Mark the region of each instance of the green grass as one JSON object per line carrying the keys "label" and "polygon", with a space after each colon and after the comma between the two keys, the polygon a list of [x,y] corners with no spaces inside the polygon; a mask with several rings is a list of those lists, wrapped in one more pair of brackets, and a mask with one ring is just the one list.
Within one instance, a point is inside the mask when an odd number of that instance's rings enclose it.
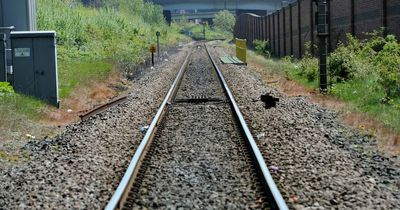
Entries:
{"label": "green grass", "polygon": [[[54,30],[57,34],[57,39],[59,94],[63,104],[75,89],[83,88],[94,82],[103,82],[109,77],[112,70],[120,64],[134,65],[141,62],[149,56],[148,50],[149,44],[156,44],[156,30],[161,32],[160,42],[162,46],[175,44],[189,39],[180,33],[179,28],[167,26],[163,18],[161,7],[150,3],[145,3],[141,0],[113,0],[114,6],[105,8],[85,7],[77,1],[43,0],[37,0],[37,24],[39,30]],[[8,133],[14,133],[29,132],[30,126],[24,119],[36,121],[42,119],[43,111],[46,106],[43,102],[28,96],[16,94],[10,96],[0,96],[0,132],[3,138],[14,138],[14,135],[4,136]]]}
{"label": "green grass", "polygon": [[112,69],[113,65],[110,63],[102,60],[98,61],[94,60],[76,60],[74,61],[61,61],[60,64],[59,75],[60,79],[59,83],[59,93],[61,98],[67,97],[73,90],[75,88],[80,85],[87,85],[91,82],[96,81],[100,81],[106,79]]}
{"label": "green grass", "polygon": [[392,128],[398,132],[400,132],[400,99],[396,98],[391,101],[390,104],[382,103],[382,100],[385,96],[385,92],[381,89],[376,86],[377,78],[373,76],[371,76],[361,79],[354,80],[343,83],[339,83],[332,86],[330,93],[336,97],[354,106],[355,111],[366,113],[382,122],[386,125]]}
{"label": "green grass", "polygon": [[1,159],[13,162],[17,161],[21,158],[19,156],[6,153],[6,152],[0,150],[0,159]]}
{"label": "green grass", "polygon": [[[206,40],[225,39],[232,39],[232,35],[231,33],[227,33],[217,29],[213,28],[209,26],[206,26],[205,34],[206,38]],[[204,39],[203,29],[203,25],[191,23],[188,23],[183,26],[181,26],[182,28],[182,32],[187,31],[191,31],[193,39],[199,40]]]}
{"label": "green grass", "polygon": [[[352,110],[353,111],[365,113],[383,123],[397,132],[400,132],[400,99],[398,98],[393,99],[388,103],[382,103],[382,99],[385,98],[385,92],[377,83],[377,75],[369,75],[366,77],[332,85],[330,89],[329,94],[349,104]],[[301,75],[298,69],[299,64],[298,61],[291,61],[283,59],[271,59],[261,58],[261,56],[256,56],[255,52],[249,52],[249,56],[255,57],[256,62],[266,66],[266,69],[272,73],[287,77],[306,87],[314,89],[319,89],[319,80],[308,80],[305,75]]]}
{"label": "green grass", "polygon": [[2,113],[2,118],[0,119],[0,123],[2,120],[5,125],[8,122],[3,121],[8,117],[6,116],[20,114],[25,116],[31,119],[36,119],[40,118],[42,108],[45,106],[43,102],[39,100],[32,97],[19,94],[14,94],[10,96],[4,96],[0,97],[1,102],[0,103],[0,113]]}

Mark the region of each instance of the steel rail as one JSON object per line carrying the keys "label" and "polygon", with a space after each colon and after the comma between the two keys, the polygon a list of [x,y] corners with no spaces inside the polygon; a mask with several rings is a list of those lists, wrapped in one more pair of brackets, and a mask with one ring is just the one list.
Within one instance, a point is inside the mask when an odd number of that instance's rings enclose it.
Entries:
{"label": "steel rail", "polygon": [[178,87],[182,77],[186,69],[192,50],[192,48],[188,54],[175,79],[164,100],[161,105],[156,115],[153,119],[144,137],[136,151],[117,189],[109,202],[105,208],[107,210],[111,210],[118,209],[122,207],[121,205],[125,200],[131,188],[131,184],[133,183],[136,176],[141,166],[143,159],[146,154],[147,150],[147,146],[151,143],[155,132],[165,112],[165,109],[172,99],[176,93]]}
{"label": "steel rail", "polygon": [[250,151],[256,165],[260,174],[261,181],[262,181],[270,202],[272,208],[274,209],[287,210],[288,208],[269,171],[262,154],[259,149],[243,116],[226,81],[221,71],[212,57],[205,43],[204,44],[209,57],[217,73],[230,102],[230,104],[233,110],[233,113],[238,121],[239,121],[239,125]]}
{"label": "steel rail", "polygon": [[127,101],[127,96],[121,96],[123,97],[119,97],[103,105],[101,105],[79,116],[82,122],[83,121],[84,121],[91,117],[108,109],[124,102]]}

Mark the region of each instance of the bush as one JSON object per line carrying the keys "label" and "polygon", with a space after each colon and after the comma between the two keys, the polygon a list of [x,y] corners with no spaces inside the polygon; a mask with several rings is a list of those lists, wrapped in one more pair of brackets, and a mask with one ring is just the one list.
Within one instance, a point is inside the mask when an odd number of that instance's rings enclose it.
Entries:
{"label": "bush", "polygon": [[220,30],[225,31],[232,33],[236,21],[234,15],[227,10],[224,10],[217,13],[214,18],[214,24],[216,28]]}
{"label": "bush", "polygon": [[361,43],[361,49],[358,57],[364,61],[364,62],[369,64],[372,71],[368,72],[363,72],[365,76],[372,73],[378,75],[379,79],[377,81],[385,91],[386,95],[388,99],[400,96],[400,44],[393,35],[389,35],[384,37],[381,32],[375,32],[370,34],[371,38]]}
{"label": "bush", "polygon": [[395,38],[395,37],[390,35],[386,37],[385,42],[382,48],[377,53],[377,54],[373,60],[378,70],[379,77],[378,81],[384,89],[388,98],[400,97],[400,45]]}
{"label": "bush", "polygon": [[303,57],[298,63],[295,67],[296,70],[298,75],[303,76],[310,82],[316,80],[318,80],[319,70],[319,61],[318,59],[313,57],[311,48],[312,49],[316,46],[311,45],[311,42],[306,42],[304,46],[305,46],[305,52]]}
{"label": "bush", "polygon": [[271,49],[270,45],[268,41],[256,40],[254,40],[253,43],[255,50],[256,53],[260,55],[266,56],[268,59],[271,55]]}
{"label": "bush", "polygon": [[0,82],[0,96],[9,95],[10,95],[14,94],[14,90],[12,86],[7,82]]}
{"label": "bush", "polygon": [[356,69],[356,65],[357,65],[355,60],[357,60],[356,55],[354,52],[347,47],[342,44],[330,55],[328,63],[329,74],[333,83],[341,82],[349,80],[354,78],[354,76]]}
{"label": "bush", "polygon": [[305,76],[308,81],[313,81],[318,79],[319,71],[319,63],[318,59],[314,58],[310,56],[306,56],[301,60],[299,61],[298,66],[299,75],[304,76]]}

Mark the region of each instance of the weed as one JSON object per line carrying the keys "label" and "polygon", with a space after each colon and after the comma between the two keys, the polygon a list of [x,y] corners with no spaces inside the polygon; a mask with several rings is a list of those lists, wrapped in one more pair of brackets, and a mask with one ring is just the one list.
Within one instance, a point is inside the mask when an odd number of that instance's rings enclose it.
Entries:
{"label": "weed", "polygon": [[265,56],[265,57],[270,58],[271,54],[271,47],[268,41],[256,40],[254,40],[253,43],[255,51],[257,54]]}

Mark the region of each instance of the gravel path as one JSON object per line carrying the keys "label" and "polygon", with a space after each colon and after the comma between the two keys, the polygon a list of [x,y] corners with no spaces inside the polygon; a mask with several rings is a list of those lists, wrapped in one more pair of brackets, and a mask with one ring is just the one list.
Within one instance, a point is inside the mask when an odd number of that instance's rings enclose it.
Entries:
{"label": "gravel path", "polygon": [[29,160],[12,166],[0,166],[0,208],[12,209],[23,208],[48,209],[98,209],[104,207],[114,192],[120,181],[139,142],[144,137],[139,128],[150,123],[175,76],[187,53],[187,47],[184,48],[169,58],[170,62],[165,62],[153,70],[147,69],[139,74],[131,84],[132,88],[127,102],[91,118],[87,121],[67,126],[64,132],[55,137],[29,143],[20,150],[26,150],[29,156]]}
{"label": "gravel path", "polygon": [[[264,85],[258,75],[243,66],[227,65],[220,65],[225,77],[244,115],[250,122],[250,126],[259,146],[262,151],[277,184],[291,208],[302,209],[324,209],[328,208],[351,209],[400,209],[400,162],[399,157],[388,157],[380,153],[373,138],[363,135],[339,122],[336,113],[311,102],[305,97],[286,97],[272,88]],[[277,106],[269,109],[265,108],[260,96],[267,93],[279,98]],[[215,55],[226,55],[222,47],[214,48],[210,47]],[[209,46],[221,44],[218,42],[212,42]]]}
{"label": "gravel path", "polygon": [[[164,120],[162,128],[151,149],[151,156],[147,157],[146,162],[147,167],[146,171],[142,176],[139,191],[132,200],[131,207],[139,208],[144,206],[159,209],[174,209],[178,208],[189,209],[259,209],[264,207],[262,188],[258,185],[258,180],[250,164],[239,134],[235,126],[229,105],[224,102],[217,102],[213,101],[206,103],[174,103],[170,109],[168,115]],[[190,64],[185,74],[176,98],[187,99],[191,96],[203,96],[207,98],[215,98],[224,99],[223,91],[215,72],[204,48],[194,48]]]}

